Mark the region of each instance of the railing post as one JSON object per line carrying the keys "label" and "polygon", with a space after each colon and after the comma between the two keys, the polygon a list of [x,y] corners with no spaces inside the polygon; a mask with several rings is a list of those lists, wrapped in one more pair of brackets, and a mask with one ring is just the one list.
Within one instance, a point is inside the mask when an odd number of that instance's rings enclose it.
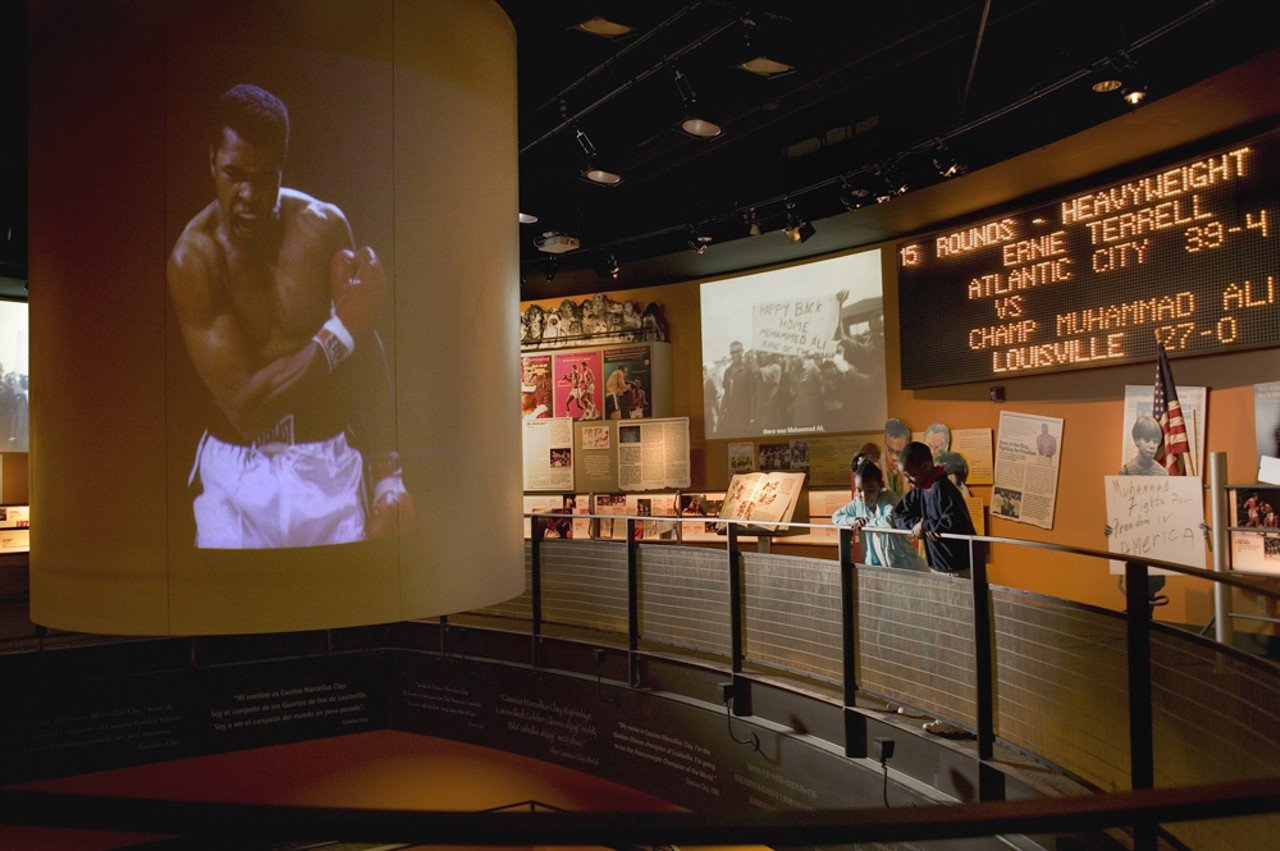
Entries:
{"label": "railing post", "polygon": [[634,687],[639,685],[639,639],[640,629],[638,603],[638,559],[639,545],[635,533],[635,518],[629,518],[626,522],[627,548],[627,591],[628,613],[628,668],[629,684]]}
{"label": "railing post", "polygon": [[855,711],[858,690],[857,669],[858,636],[856,567],[853,557],[853,528],[841,527],[838,531],[838,549],[840,577],[843,702],[845,753],[847,757],[867,757],[867,726],[865,716]]}
{"label": "railing post", "polygon": [[974,542],[969,540],[968,545],[970,553],[975,657],[975,696],[978,754],[979,758],[984,760],[991,759],[994,754],[994,645],[992,637],[992,603],[985,559],[976,559]]}
{"label": "railing post", "polygon": [[743,651],[742,578],[741,555],[737,525],[729,521],[727,525],[727,550],[730,614],[731,646],[731,669],[733,673],[734,690],[733,711],[735,715],[751,715],[750,693],[746,683],[741,677],[744,655]]}
{"label": "railing post", "polygon": [[975,696],[977,739],[977,752],[979,760],[979,800],[1002,800],[1005,795],[1003,772],[993,769],[988,763],[994,756],[995,724],[995,650],[993,636],[993,607],[984,548],[981,557],[974,541],[970,538],[967,543],[971,567],[970,573],[973,599],[973,618],[975,665]]}
{"label": "railing post", "polygon": [[857,611],[854,599],[857,593],[855,567],[852,552],[853,528],[841,527],[838,532],[838,547],[840,578],[841,612],[841,639],[843,670],[843,702],[845,706],[855,706],[858,689],[856,668],[857,656]]}
{"label": "railing post", "polygon": [[539,651],[541,640],[542,617],[541,582],[541,546],[545,533],[545,520],[535,515],[531,519],[531,629],[532,648],[531,652],[532,664],[535,668],[539,666]]}
{"label": "railing post", "polygon": [[[1154,788],[1154,763],[1150,642],[1150,623],[1151,613],[1147,564],[1129,561],[1125,565],[1128,680],[1128,698],[1131,774],[1131,785],[1134,790]],[[1139,851],[1156,848],[1156,824],[1144,819],[1134,824],[1134,850]]]}
{"label": "railing post", "polygon": [[[1226,573],[1230,571],[1230,540],[1228,528],[1232,524],[1229,512],[1227,489],[1227,454],[1223,452],[1212,452],[1209,456],[1209,491],[1211,526],[1212,567],[1215,572]],[[1223,583],[1215,581],[1213,589],[1215,636],[1217,641],[1228,646],[1233,646],[1233,623],[1231,617],[1231,589]]]}

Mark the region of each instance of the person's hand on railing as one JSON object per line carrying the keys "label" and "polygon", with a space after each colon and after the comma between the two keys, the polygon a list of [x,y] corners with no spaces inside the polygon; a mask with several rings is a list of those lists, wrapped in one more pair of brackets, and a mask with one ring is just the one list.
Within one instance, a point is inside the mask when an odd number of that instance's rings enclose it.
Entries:
{"label": "person's hand on railing", "polygon": [[910,531],[909,540],[913,544],[923,538],[933,541],[937,541],[941,539],[939,533],[932,531],[925,531],[923,527],[923,519],[915,524]]}

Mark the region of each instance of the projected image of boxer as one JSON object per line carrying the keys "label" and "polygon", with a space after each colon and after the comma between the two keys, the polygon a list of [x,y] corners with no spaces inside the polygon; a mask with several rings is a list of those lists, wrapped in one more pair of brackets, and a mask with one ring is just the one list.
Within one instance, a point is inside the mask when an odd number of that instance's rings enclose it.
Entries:
{"label": "projected image of boxer", "polygon": [[412,501],[405,488],[395,450],[392,389],[385,354],[375,326],[386,298],[387,282],[377,254],[370,246],[357,249],[349,224],[340,208],[281,184],[290,139],[287,107],[274,95],[253,85],[237,85],[221,96],[210,130],[208,154],[215,199],[190,220],[171,252],[167,267],[168,290],[191,362],[219,412],[197,445],[191,476],[197,548],[278,548],[352,542],[391,535],[412,521]]}

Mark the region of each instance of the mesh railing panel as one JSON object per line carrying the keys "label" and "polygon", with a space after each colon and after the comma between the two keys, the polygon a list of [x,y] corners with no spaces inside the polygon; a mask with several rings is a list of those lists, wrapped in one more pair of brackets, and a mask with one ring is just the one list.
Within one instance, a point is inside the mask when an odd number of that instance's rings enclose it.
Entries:
{"label": "mesh railing panel", "polygon": [[541,594],[543,622],[626,634],[628,629],[626,542],[551,540],[543,542],[541,550]]}
{"label": "mesh railing panel", "polygon": [[724,656],[731,655],[729,594],[727,557],[724,551],[710,549],[661,545],[640,545],[638,566],[639,588],[640,635],[646,641],[683,647]]}
{"label": "mesh railing panel", "polygon": [[[1156,787],[1254,779],[1274,776],[1280,763],[1280,667],[1269,661],[1232,652],[1203,638],[1166,629],[1155,629],[1152,634],[1152,668],[1154,765]],[[1235,849],[1275,847],[1280,833],[1280,815],[1184,823],[1167,827],[1187,846],[1198,849]]]}
{"label": "mesh railing panel", "polygon": [[973,725],[976,721],[972,603],[972,587],[967,580],[901,569],[861,566],[856,570],[859,655],[859,683],[863,688],[912,704],[936,715]]}
{"label": "mesh railing panel", "polygon": [[752,663],[804,674],[829,682],[840,683],[842,675],[839,562],[743,552],[743,649],[746,660]]}
{"label": "mesh railing panel", "polygon": [[1111,791],[1130,788],[1126,627],[1123,616],[1000,588],[992,588],[996,681],[996,733],[1002,740],[1047,759],[1101,789]]}

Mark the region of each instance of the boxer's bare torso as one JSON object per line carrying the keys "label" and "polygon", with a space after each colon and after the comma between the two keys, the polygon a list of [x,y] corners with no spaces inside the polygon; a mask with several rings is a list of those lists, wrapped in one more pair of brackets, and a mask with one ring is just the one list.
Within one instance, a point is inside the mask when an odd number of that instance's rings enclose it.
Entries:
{"label": "boxer's bare torso", "polygon": [[277,222],[251,243],[236,239],[223,222],[219,203],[215,200],[193,218],[176,244],[169,261],[169,288],[188,350],[199,374],[234,427],[246,436],[273,426],[280,416],[311,406],[302,377],[315,357],[322,357],[311,338],[330,313],[329,268],[333,252],[352,245],[349,228],[340,210],[295,190],[280,190]]}

